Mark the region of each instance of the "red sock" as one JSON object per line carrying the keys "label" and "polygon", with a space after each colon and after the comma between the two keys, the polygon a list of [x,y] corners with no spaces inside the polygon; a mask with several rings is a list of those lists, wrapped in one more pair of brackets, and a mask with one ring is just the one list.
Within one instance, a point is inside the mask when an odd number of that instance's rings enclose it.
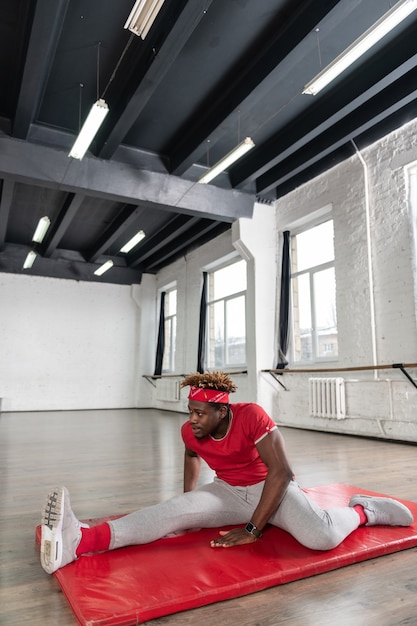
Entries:
{"label": "red sock", "polygon": [[354,508],[354,509],[358,514],[360,518],[360,525],[362,525],[366,524],[368,520],[366,514],[365,514],[363,506],[359,505],[356,505],[352,507]]}
{"label": "red sock", "polygon": [[82,538],[76,552],[76,556],[91,552],[99,552],[109,549],[111,536],[110,527],[107,523],[103,523],[89,528],[81,528]]}

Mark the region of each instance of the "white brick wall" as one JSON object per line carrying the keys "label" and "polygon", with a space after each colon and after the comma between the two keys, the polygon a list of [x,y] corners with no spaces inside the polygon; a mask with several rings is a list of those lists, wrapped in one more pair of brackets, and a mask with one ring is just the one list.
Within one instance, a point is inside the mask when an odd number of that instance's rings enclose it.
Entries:
{"label": "white brick wall", "polygon": [[[417,122],[413,122],[361,152],[368,168],[369,192],[370,244],[372,256],[372,273],[369,279],[364,170],[357,155],[353,157],[277,202],[278,228],[284,230],[294,218],[294,212],[304,211],[306,217],[311,208],[316,209],[319,204],[332,203],[335,232],[335,256],[337,287],[337,310],[339,334],[339,359],[335,367],[373,365],[372,328],[374,323],[376,344],[376,359],[378,364],[417,363],[417,343],[414,276],[413,275],[414,242],[410,226],[410,209],[407,194],[407,173],[403,167],[417,157],[414,146]],[[275,408],[281,422],[307,427],[417,441],[417,391],[399,370],[388,369],[358,374],[353,381],[352,372],[346,373],[346,397],[348,418],[341,423],[318,423],[305,412],[305,403],[297,400],[296,396],[304,394],[305,381],[301,375],[286,374],[284,378],[291,393],[277,393]],[[375,311],[375,321],[371,317],[372,297]],[[416,378],[417,369],[410,372]]]}

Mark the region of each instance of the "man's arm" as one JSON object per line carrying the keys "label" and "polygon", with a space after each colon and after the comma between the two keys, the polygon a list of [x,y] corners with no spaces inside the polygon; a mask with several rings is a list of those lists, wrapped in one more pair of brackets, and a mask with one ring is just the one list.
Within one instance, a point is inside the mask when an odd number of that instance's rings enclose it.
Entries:
{"label": "man's arm", "polygon": [[[286,453],[283,438],[278,430],[274,430],[265,437],[256,445],[260,456],[268,468],[268,472],[259,502],[249,521],[253,523],[258,530],[262,531],[272,514],[278,507],[293,476]],[[211,542],[212,547],[229,547],[252,542],[256,540],[254,536],[249,534],[243,527],[226,532],[222,532],[220,538]]]}
{"label": "man's arm", "polygon": [[186,447],[184,455],[184,492],[186,492],[194,490],[197,484],[200,472],[201,464],[201,458],[193,451]]}

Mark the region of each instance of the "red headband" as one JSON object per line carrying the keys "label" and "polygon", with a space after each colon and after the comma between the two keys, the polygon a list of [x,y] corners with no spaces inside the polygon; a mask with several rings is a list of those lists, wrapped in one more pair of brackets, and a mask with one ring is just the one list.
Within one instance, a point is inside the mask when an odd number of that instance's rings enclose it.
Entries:
{"label": "red headband", "polygon": [[228,392],[220,391],[215,389],[194,387],[192,385],[189,392],[188,399],[202,402],[221,403],[229,404],[229,396]]}

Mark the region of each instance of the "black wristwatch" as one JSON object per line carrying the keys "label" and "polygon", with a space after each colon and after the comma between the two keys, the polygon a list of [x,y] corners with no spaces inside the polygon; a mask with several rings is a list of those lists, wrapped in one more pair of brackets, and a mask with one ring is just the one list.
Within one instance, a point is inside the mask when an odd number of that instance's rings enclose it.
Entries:
{"label": "black wristwatch", "polygon": [[249,522],[248,522],[245,527],[246,532],[254,536],[258,539],[262,537],[262,532],[259,530],[257,528],[253,523]]}

